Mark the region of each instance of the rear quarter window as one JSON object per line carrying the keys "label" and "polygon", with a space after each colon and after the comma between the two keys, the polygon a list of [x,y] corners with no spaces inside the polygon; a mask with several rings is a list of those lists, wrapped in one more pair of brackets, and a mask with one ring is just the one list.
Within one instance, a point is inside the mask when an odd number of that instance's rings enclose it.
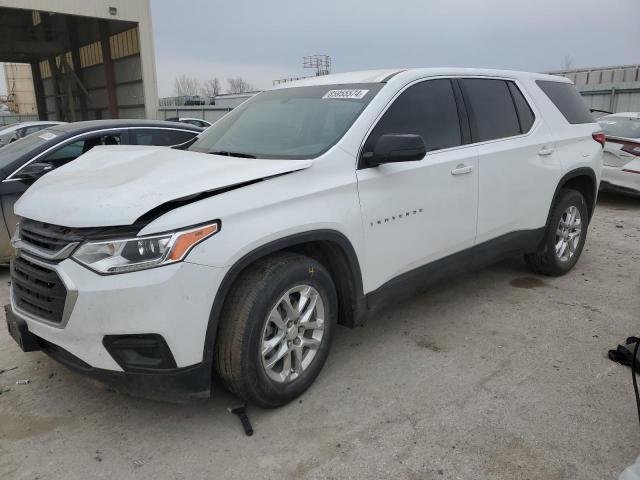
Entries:
{"label": "rear quarter window", "polygon": [[570,124],[576,124],[593,123],[596,121],[573,84],[569,83],[552,81],[537,80],[536,83],[563,115]]}

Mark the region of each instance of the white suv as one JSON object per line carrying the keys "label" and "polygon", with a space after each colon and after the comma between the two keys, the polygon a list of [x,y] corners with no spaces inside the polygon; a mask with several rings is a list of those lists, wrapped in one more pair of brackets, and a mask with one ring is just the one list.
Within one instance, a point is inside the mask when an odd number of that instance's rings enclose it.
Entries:
{"label": "white suv", "polygon": [[12,265],[11,304],[6,307],[9,330],[25,351],[41,349],[73,369],[133,391],[149,393],[209,391],[214,371],[241,399],[265,407],[280,406],[304,392],[320,373],[338,324],[357,326],[378,306],[425,289],[440,278],[521,253],[535,272],[562,276],[574,266],[581,253],[598,191],[604,137],[572,84],[564,78],[519,72],[470,69],[417,69],[356,72],[311,78],[255,95],[181,149],[131,146],[99,147],[38,180],[15,205],[21,221],[14,243],[18,253]]}

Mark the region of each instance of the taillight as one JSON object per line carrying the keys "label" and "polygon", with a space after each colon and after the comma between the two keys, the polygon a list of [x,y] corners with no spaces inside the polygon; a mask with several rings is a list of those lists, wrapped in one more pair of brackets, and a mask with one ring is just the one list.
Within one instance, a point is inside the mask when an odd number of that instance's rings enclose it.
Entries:
{"label": "taillight", "polygon": [[592,134],[592,138],[597,142],[601,144],[602,147],[604,147],[606,142],[605,132],[597,132]]}
{"label": "taillight", "polygon": [[628,142],[627,141],[621,149],[621,151],[631,154],[635,156],[640,156],[640,143]]}

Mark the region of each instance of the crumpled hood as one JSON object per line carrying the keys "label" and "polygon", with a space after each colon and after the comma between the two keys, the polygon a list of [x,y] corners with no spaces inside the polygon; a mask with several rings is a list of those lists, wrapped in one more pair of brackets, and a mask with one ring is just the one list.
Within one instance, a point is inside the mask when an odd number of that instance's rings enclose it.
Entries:
{"label": "crumpled hood", "polygon": [[86,227],[129,225],[154,208],[171,201],[285,173],[308,168],[313,160],[265,160],[238,158],[171,149],[166,147],[128,146],[103,146],[94,148],[74,161],[42,177],[30,187],[15,205],[15,213],[20,216],[53,224],[79,228]]}

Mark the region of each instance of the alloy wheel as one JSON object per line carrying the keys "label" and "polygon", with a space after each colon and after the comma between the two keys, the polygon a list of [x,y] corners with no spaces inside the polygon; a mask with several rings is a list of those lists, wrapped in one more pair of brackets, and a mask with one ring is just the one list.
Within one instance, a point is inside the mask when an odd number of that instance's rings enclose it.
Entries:
{"label": "alloy wheel", "polygon": [[262,332],[261,353],[262,364],[268,377],[279,383],[288,383],[298,379],[311,364],[321,344],[324,334],[325,307],[323,299],[317,290],[309,285],[300,285],[290,289],[282,295],[270,312],[267,318]]}
{"label": "alloy wheel", "polygon": [[577,207],[572,205],[567,208],[562,214],[556,231],[555,242],[555,246],[556,254],[560,261],[566,262],[572,259],[576,252],[580,243],[582,228],[582,221],[580,212]]}

